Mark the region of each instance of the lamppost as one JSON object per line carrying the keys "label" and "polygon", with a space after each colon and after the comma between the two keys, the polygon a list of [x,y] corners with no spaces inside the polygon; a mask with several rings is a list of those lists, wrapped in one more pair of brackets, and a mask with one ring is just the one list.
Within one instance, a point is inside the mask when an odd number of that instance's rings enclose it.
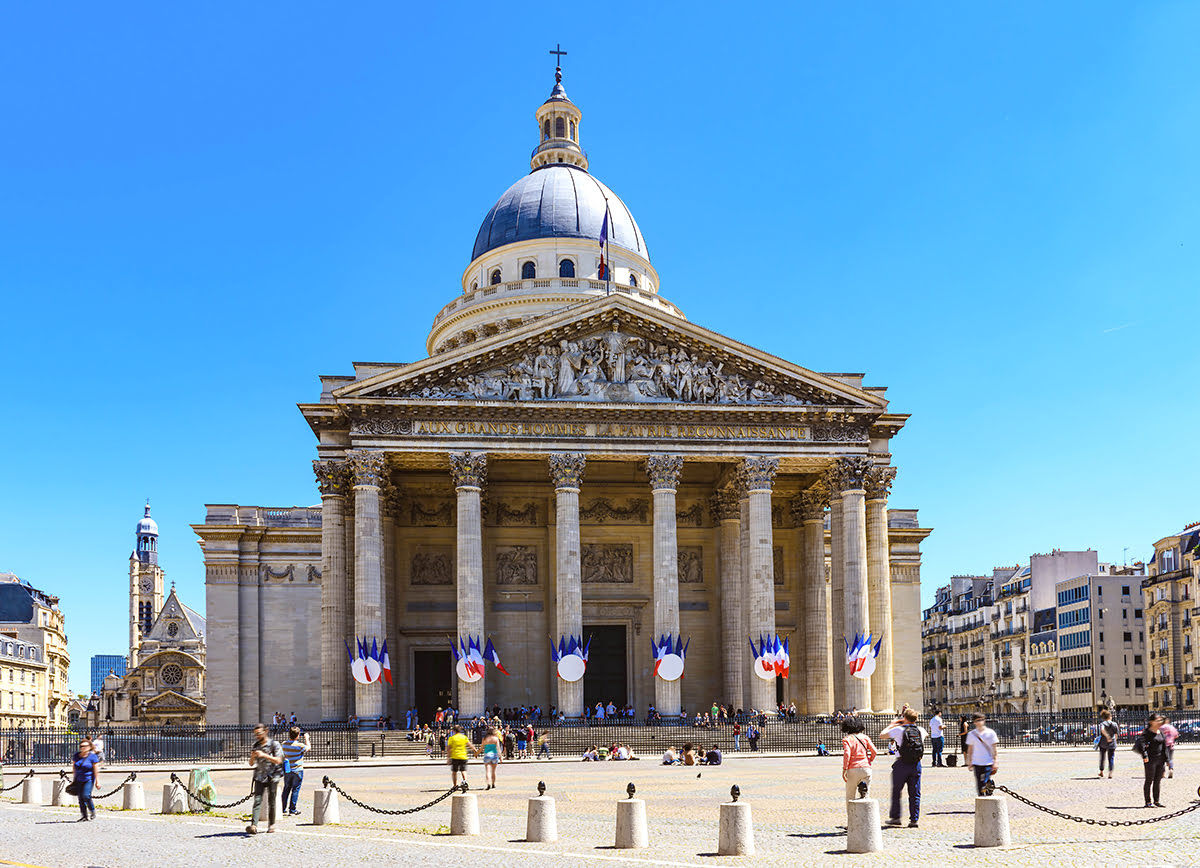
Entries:
{"label": "lamppost", "polygon": [[1054,693],[1055,673],[1052,671],[1047,674],[1046,679],[1048,683],[1049,712],[1052,715],[1054,711]]}
{"label": "lamppost", "polygon": [[981,695],[981,704],[989,710],[989,714],[994,713],[994,707],[988,709],[988,706],[994,706],[994,702],[996,697],[997,691],[995,682],[991,682],[988,687]]}

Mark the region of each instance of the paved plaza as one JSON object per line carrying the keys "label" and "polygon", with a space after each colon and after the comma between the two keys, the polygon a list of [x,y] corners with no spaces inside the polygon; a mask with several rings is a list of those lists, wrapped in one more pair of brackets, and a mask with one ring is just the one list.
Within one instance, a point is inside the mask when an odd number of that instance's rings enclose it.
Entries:
{"label": "paved plaza", "polygon": [[[514,762],[501,765],[498,790],[482,790],[482,767],[472,762],[469,778],[478,795],[483,834],[474,838],[449,837],[449,800],[408,817],[382,817],[341,801],[341,826],[312,826],[311,793],[326,773],[350,794],[370,804],[391,809],[420,805],[448,789],[449,771],[443,763],[314,768],[308,771],[302,798],[303,816],[280,821],[277,835],[244,836],[242,815],[232,810],[215,816],[157,815],[169,769],[140,772],[146,789],[148,813],[101,809],[96,823],[75,824],[76,809],[22,806],[5,797],[0,803],[0,863],[45,866],[141,866],[146,864],[331,866],[376,863],[493,866],[601,865],[607,863],[699,865],[769,861],[777,865],[859,865],[900,857],[910,864],[1011,865],[1200,865],[1200,811],[1156,825],[1112,828],[1076,824],[1011,802],[1012,846],[1001,850],[973,849],[972,778],[965,769],[925,769],[920,829],[884,829],[885,854],[845,855],[843,791],[839,758],[733,756],[721,768],[662,767],[654,757],[630,763]],[[1134,754],[1122,750],[1115,779],[1095,779],[1096,755],[1089,751],[1012,751],[1002,754],[1001,781],[1022,794],[1068,812],[1101,819],[1140,819],[1163,812],[1141,809],[1141,767]],[[757,857],[716,857],[718,806],[735,783],[753,808]],[[647,803],[651,848],[639,851],[612,850],[616,803],[631,780]],[[541,779],[557,799],[559,843],[524,844],[526,803]],[[1189,805],[1200,782],[1200,750],[1179,750],[1175,780],[1163,781],[1166,813]],[[229,802],[246,792],[249,770],[213,771],[219,802]],[[125,776],[114,769],[101,776],[103,788],[112,788]],[[886,781],[889,766],[881,757],[876,773]],[[886,816],[886,790],[877,784],[871,794],[881,796]],[[14,769],[8,769],[7,784],[16,780]]]}

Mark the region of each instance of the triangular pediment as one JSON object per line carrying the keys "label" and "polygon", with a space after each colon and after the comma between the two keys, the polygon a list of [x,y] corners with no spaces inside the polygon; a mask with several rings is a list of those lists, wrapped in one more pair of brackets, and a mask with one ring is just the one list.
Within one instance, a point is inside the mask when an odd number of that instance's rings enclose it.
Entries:
{"label": "triangular pediment", "polygon": [[167,691],[146,700],[145,705],[148,710],[164,710],[168,709],[191,710],[202,710],[206,707],[204,703],[172,691]]}
{"label": "triangular pediment", "polygon": [[720,334],[618,296],[592,300],[509,331],[412,364],[402,365],[333,391],[336,401],[431,400],[508,401],[838,407],[880,413],[888,406],[884,397],[762,352]]}
{"label": "triangular pediment", "polygon": [[174,588],[172,588],[155,621],[145,638],[165,644],[171,644],[193,640],[198,640],[202,638],[192,622],[189,612],[178,599]]}

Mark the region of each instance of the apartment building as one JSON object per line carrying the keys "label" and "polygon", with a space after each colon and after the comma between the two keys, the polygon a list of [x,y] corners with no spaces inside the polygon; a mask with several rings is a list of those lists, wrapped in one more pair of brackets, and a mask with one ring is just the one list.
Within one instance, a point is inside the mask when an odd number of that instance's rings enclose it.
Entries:
{"label": "apartment building", "polygon": [[1200,638],[1200,609],[1197,602],[1197,566],[1200,562],[1200,521],[1187,526],[1180,532],[1162,538],[1154,544],[1154,551],[1141,584],[1149,650],[1149,702],[1152,708],[1169,709],[1173,708],[1196,709],[1200,693],[1195,664],[1195,649]]}
{"label": "apartment building", "polygon": [[67,708],[72,698],[68,685],[69,657],[64,617],[58,605],[58,598],[35,588],[12,573],[0,573],[0,634],[27,647],[37,647],[40,661],[45,664],[44,676],[39,679],[39,689],[45,693],[45,707],[43,720],[46,724],[61,726],[67,723]]}
{"label": "apartment building", "polygon": [[41,647],[19,639],[15,630],[0,630],[0,729],[15,728],[21,726],[43,725],[47,723],[47,666]]}

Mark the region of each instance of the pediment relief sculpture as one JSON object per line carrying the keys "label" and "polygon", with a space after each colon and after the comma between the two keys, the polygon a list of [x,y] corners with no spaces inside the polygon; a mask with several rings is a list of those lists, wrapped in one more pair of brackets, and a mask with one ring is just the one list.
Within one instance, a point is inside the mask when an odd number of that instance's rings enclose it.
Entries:
{"label": "pediment relief sculpture", "polygon": [[441,399],[466,398],[493,400],[558,400],[612,402],[670,402],[704,404],[813,404],[818,395],[798,395],[804,384],[796,383],[785,386],[769,382],[749,369],[738,371],[736,357],[717,358],[716,351],[708,353],[619,331],[616,326],[584,337],[545,344],[512,361],[456,377],[450,382],[414,389],[409,385],[396,385],[383,392],[390,397]]}

